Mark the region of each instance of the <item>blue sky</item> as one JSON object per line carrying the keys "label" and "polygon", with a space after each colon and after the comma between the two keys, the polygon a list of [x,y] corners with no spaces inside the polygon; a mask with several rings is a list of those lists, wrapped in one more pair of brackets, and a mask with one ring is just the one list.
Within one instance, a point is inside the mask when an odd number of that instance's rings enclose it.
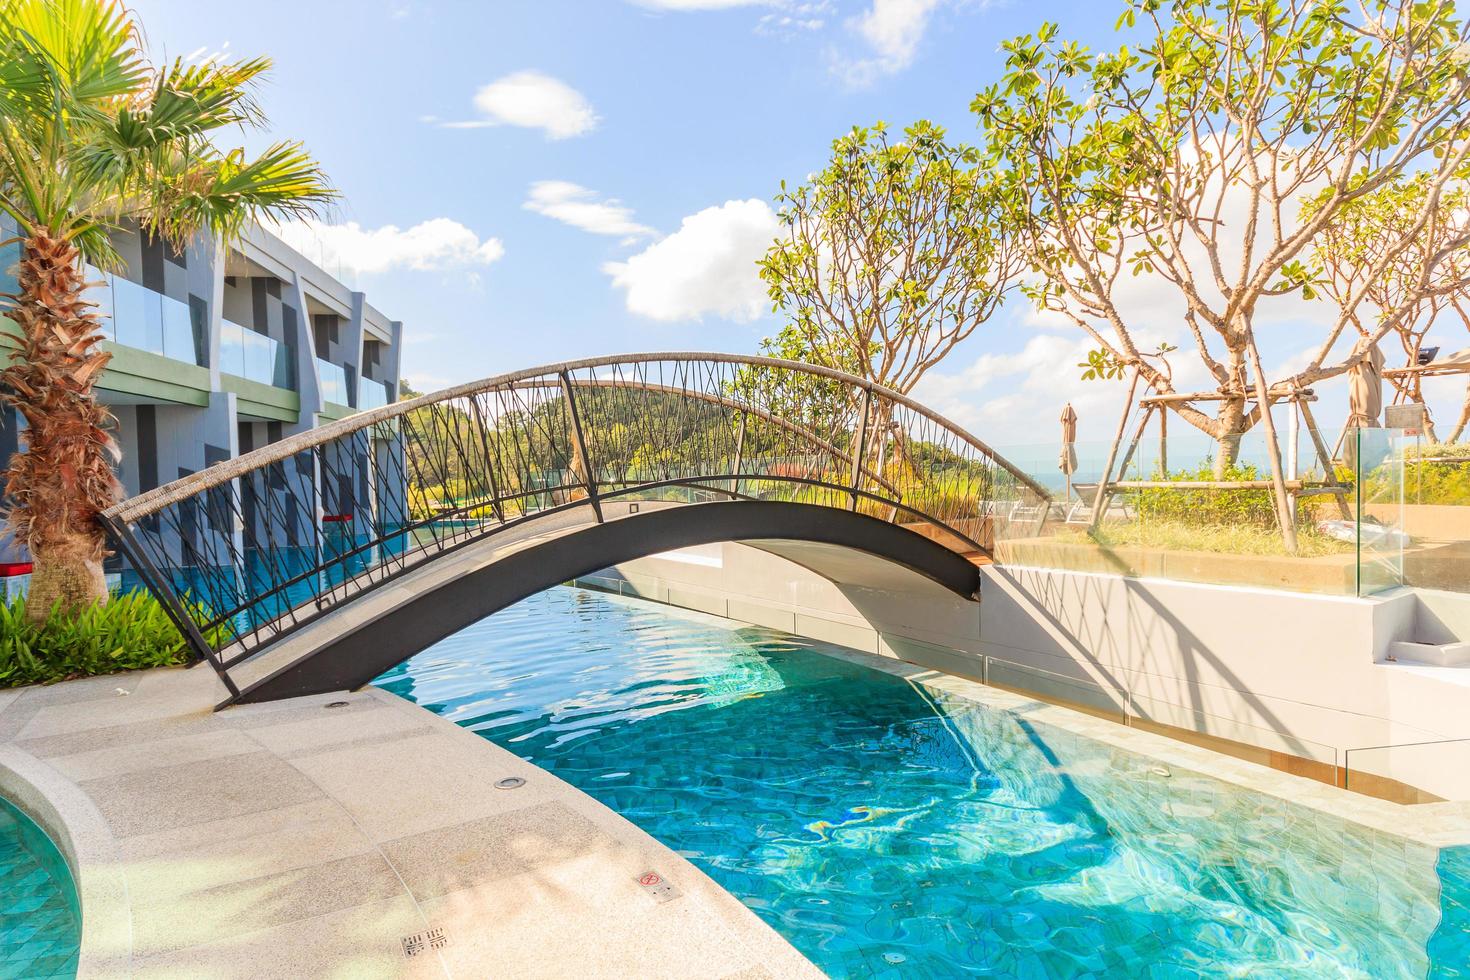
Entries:
{"label": "blue sky", "polygon": [[[405,371],[417,386],[430,388],[549,361],[613,352],[665,349],[750,350],[780,326],[762,300],[752,261],[773,228],[767,206],[783,179],[797,183],[823,163],[831,140],[855,124],[933,119],[962,139],[978,138],[968,101],[1002,70],[999,42],[1053,19],[1067,35],[1098,47],[1116,43],[1117,3],[989,3],[976,0],[390,0],[204,3],[195,0],[135,0],[154,58],[219,51],[235,57],[268,54],[276,68],[261,96],[275,137],[304,139],[345,197],[325,227],[302,237],[305,250],[366,292],[373,305],[406,325]],[[920,392],[996,444],[1053,443],[1062,401],[1077,403],[1083,438],[1105,438],[1115,424],[1123,390],[1076,379],[1082,335],[1036,318],[1017,295],[995,321],[982,327]],[[1263,341],[1269,359],[1285,364],[1311,343],[1313,324],[1290,316]],[[1324,388],[1323,426],[1341,424],[1340,387]],[[1446,388],[1439,415],[1453,417],[1460,396]],[[1157,336],[1173,338],[1172,314],[1161,308]]]}

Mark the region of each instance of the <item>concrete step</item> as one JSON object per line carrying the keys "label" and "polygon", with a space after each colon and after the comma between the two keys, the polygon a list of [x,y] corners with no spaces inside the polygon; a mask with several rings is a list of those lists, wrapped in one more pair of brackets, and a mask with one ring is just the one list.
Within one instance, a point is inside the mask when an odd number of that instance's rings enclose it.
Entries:
{"label": "concrete step", "polygon": [[1392,662],[1420,664],[1443,667],[1470,667],[1470,642],[1425,643],[1408,641],[1396,641],[1391,643],[1387,652],[1387,659]]}

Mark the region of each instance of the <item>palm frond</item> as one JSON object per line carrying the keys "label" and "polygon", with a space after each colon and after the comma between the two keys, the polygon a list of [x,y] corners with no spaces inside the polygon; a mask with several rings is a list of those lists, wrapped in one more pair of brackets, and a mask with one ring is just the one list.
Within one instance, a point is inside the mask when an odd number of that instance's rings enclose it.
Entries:
{"label": "palm frond", "polygon": [[[44,227],[67,238],[94,238],[97,226],[114,232],[132,219],[178,244],[198,230],[231,237],[252,219],[312,213],[334,195],[317,165],[298,143],[277,143],[252,160],[241,151],[222,152],[211,143],[213,133],[232,125],[258,126],[265,121],[252,89],[270,66],[268,58],[190,63],[178,59],[155,72],[143,59],[135,21],[118,0],[0,0],[0,206],[27,228]],[[82,249],[104,261],[110,257],[96,242]]]}
{"label": "palm frond", "polygon": [[138,42],[136,28],[126,9],[114,0],[14,0],[0,9],[0,35],[3,39],[4,64],[0,68],[0,107],[13,107],[28,114],[43,113],[56,116],[132,94],[147,81],[149,73]]}
{"label": "palm frond", "polygon": [[148,228],[176,241],[203,230],[228,238],[238,235],[246,222],[267,217],[312,215],[337,196],[316,163],[298,142],[275,143],[252,161],[240,149],[224,154],[201,155],[185,162],[186,166],[156,184],[157,194],[149,211],[140,218]]}

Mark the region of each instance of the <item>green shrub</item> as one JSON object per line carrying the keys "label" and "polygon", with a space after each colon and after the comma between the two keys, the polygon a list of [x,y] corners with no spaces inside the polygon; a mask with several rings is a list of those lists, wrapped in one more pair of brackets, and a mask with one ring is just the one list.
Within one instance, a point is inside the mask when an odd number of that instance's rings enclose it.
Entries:
{"label": "green shrub", "polygon": [[1376,502],[1397,502],[1399,495],[1399,479],[1402,474],[1404,501],[1413,504],[1470,506],[1470,444],[1429,444],[1404,447],[1401,467],[1398,460],[1380,464],[1369,473],[1364,482],[1364,500]]}
{"label": "green shrub", "polygon": [[[1173,522],[1200,527],[1244,527],[1275,528],[1276,520],[1272,491],[1268,489],[1194,489],[1152,488],[1129,494],[1128,505],[1137,510],[1140,520]],[[1216,480],[1212,462],[1203,462],[1198,467],[1173,471],[1167,474],[1157,470],[1149,479],[1196,482]],[[1229,482],[1257,481],[1267,479],[1253,464],[1237,464],[1228,468],[1220,479]]]}
{"label": "green shrub", "polygon": [[[27,622],[24,597],[0,606],[0,688],[59,681],[72,678],[184,663],[188,657],[186,643],[160,603],[146,592],[136,591],[114,596],[106,605],[92,607],[74,617],[55,610],[39,625]],[[220,627],[205,636],[213,642],[229,635],[226,628]]]}

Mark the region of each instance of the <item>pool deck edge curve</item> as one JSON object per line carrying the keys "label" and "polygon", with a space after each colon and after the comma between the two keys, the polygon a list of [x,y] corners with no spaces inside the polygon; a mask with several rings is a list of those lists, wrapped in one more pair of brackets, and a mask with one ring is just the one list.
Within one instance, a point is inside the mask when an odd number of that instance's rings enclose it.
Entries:
{"label": "pool deck edge curve", "polygon": [[[346,974],[356,977],[639,976],[753,980],[823,976],[795,948],[694,865],[591,797],[481,737],[406,700],[375,688],[211,711],[219,683],[208,671],[171,668],[0,692],[0,790],[52,835],[72,866],[83,908],[82,970],[84,978],[207,976],[214,980]],[[509,776],[525,781],[516,789],[495,787]]]}
{"label": "pool deck edge curve", "polygon": [[44,831],[64,857],[77,892],[77,901],[81,911],[81,942],[77,978],[125,976],[132,972],[132,924],[125,877],[122,873],[118,843],[95,805],[74,783],[35,758],[9,744],[0,744],[0,795],[19,809]]}

